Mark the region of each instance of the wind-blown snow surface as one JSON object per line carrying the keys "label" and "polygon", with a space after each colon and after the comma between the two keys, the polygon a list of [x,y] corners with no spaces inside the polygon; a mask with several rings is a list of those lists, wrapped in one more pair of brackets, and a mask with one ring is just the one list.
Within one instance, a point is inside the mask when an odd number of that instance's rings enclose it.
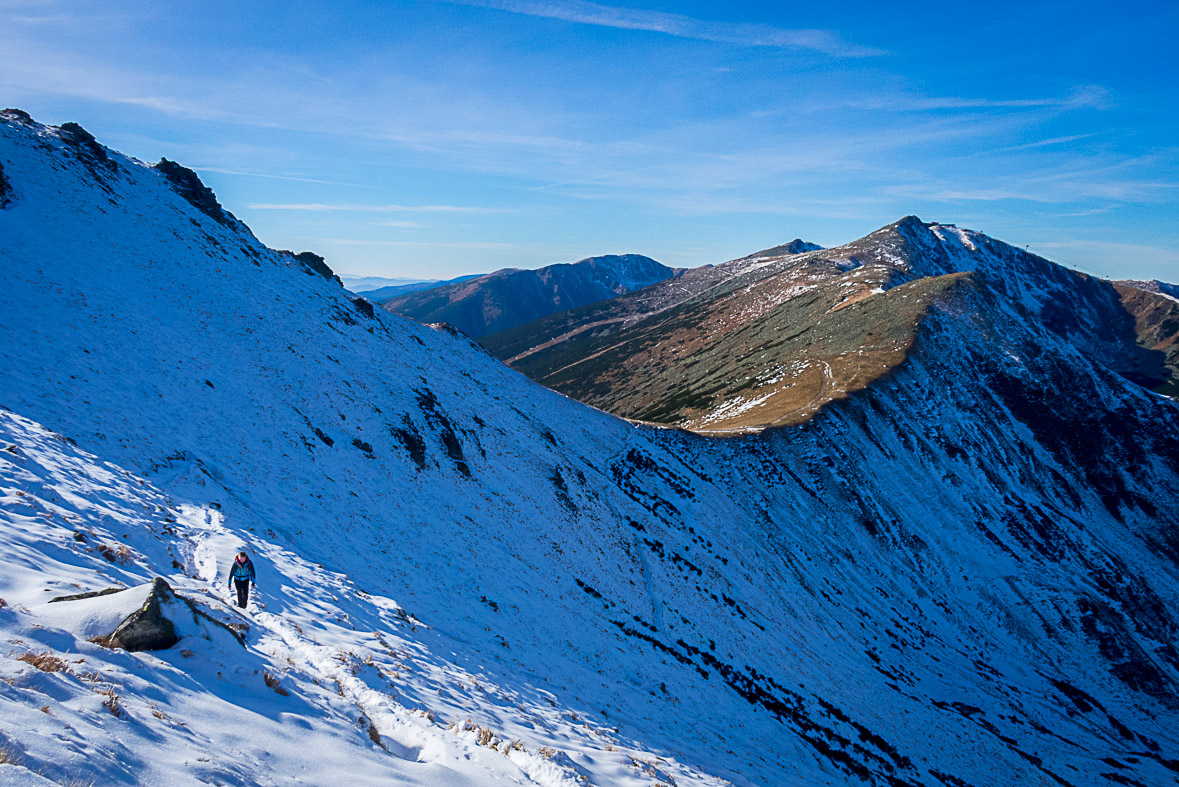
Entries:
{"label": "wind-blown snow surface", "polygon": [[[48,128],[8,115],[0,126],[0,157],[15,197],[0,217],[6,260],[0,272],[0,403],[146,480],[148,487],[50,439],[24,418],[5,415],[6,438],[33,459],[5,458],[5,556],[0,583],[10,608],[0,612],[0,635],[9,641],[1,732],[52,778],[73,775],[57,762],[93,767],[105,782],[319,783],[336,753],[312,756],[338,737],[349,780],[401,777],[419,783],[539,783],[932,784],[1165,783],[1179,772],[1176,634],[1179,417],[1174,403],[1140,390],[995,304],[967,282],[929,318],[909,360],[892,375],[798,428],[725,443],[627,424],[536,386],[464,340],[376,311],[292,258],[264,248],[238,222],[216,220],[186,203],[157,170],[109,152],[110,168]],[[206,644],[203,658],[99,651],[66,625],[43,619],[35,587],[138,585],[161,573],[190,596],[222,586],[223,561],[244,541],[258,554],[264,610],[253,612],[246,647]],[[129,717],[114,718],[80,676],[44,675],[14,660],[28,648],[81,658],[119,685]],[[523,748],[507,755],[478,748],[479,733],[447,730],[468,720]],[[126,535],[133,562],[120,567],[85,550]],[[49,715],[77,731],[58,739],[32,684],[56,691]],[[253,669],[280,674],[290,696],[273,695]],[[22,484],[55,515],[20,507]],[[369,741],[360,708],[390,749]],[[242,753],[202,762],[189,751]],[[151,715],[148,700],[185,728]]]}
{"label": "wind-blown snow surface", "polygon": [[[577,718],[542,690],[502,688],[481,672],[458,667],[451,656],[431,649],[439,640],[393,601],[358,590],[350,580],[231,527],[217,508],[181,504],[128,472],[67,445],[64,438],[8,411],[0,411],[0,539],[6,564],[0,579],[0,635],[8,658],[0,659],[0,718],[5,723],[0,743],[25,770],[60,781],[96,779],[98,784],[338,784],[346,773],[349,784],[479,785],[488,783],[574,785],[590,773],[598,783],[643,785],[658,771],[686,783],[720,783],[632,746],[601,720]],[[107,650],[88,640],[111,630],[143,602],[149,578],[162,572],[206,613],[244,632],[244,647],[227,629],[188,622],[180,615],[182,641],[172,650],[136,654]],[[245,614],[223,602],[232,555],[244,541],[252,541],[263,587]],[[86,588],[130,587],[92,600],[48,602]]]}

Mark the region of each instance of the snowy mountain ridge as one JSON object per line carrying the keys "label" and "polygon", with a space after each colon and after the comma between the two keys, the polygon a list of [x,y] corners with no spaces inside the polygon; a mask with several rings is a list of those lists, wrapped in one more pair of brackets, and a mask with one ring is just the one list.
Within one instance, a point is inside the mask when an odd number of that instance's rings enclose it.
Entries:
{"label": "snowy mountain ridge", "polygon": [[[357,758],[349,779],[492,784],[1089,784],[1124,779],[1159,784],[1179,773],[1179,662],[1174,649],[1179,591],[1179,407],[1117,375],[1047,328],[1004,309],[969,273],[943,276],[905,359],[884,378],[820,410],[802,426],[724,441],[628,423],[549,391],[496,362],[466,339],[365,307],[326,274],[201,211],[155,169],[103,149],[113,167],[81,154],[57,130],[0,114],[0,160],[16,199],[0,215],[8,262],[0,271],[8,307],[0,316],[0,450],[4,545],[16,558],[0,568],[0,627],[4,742],[54,782],[100,772],[107,782],[315,784],[336,755],[309,756],[332,744]],[[243,542],[257,555],[262,608],[247,611],[246,645],[202,641],[153,655],[97,650],[80,621],[50,620],[35,598],[165,577],[180,592],[233,621],[218,594],[228,559]],[[70,673],[43,673],[22,655],[88,660]],[[128,717],[115,717],[92,688],[115,688]],[[91,666],[113,680],[86,681]],[[288,696],[265,685],[268,671]]]}
{"label": "snowy mountain ridge", "polygon": [[497,356],[542,383],[592,405],[624,417],[717,434],[745,433],[803,422],[828,403],[869,386],[905,361],[928,311],[953,297],[957,279],[967,277],[995,295],[985,313],[1007,320],[1043,326],[1097,362],[1150,389],[1169,394],[1179,393],[1179,326],[1171,300],[1078,273],[979,233],[910,216],[841,247],[797,251],[789,247],[776,256],[763,252],[711,268],[693,279],[693,288],[650,309],[651,292],[664,284],[590,309],[558,315],[482,340]]}

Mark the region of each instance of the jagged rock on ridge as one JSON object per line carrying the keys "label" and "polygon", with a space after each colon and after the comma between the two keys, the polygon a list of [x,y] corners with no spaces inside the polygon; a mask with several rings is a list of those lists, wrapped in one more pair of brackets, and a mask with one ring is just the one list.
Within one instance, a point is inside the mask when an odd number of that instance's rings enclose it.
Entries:
{"label": "jagged rock on ridge", "polygon": [[155,166],[181,196],[196,208],[220,223],[230,226],[234,224],[233,216],[223,209],[212,190],[203,184],[196,172],[166,158],[162,158]]}
{"label": "jagged rock on ridge", "polygon": [[310,251],[298,252],[300,253],[286,252],[303,265],[307,273],[312,274],[317,274],[328,280],[342,284],[339,278],[327,264],[323,257]]}
{"label": "jagged rock on ridge", "polygon": [[97,176],[104,172],[109,173],[117,171],[117,165],[104,148],[91,133],[75,122],[65,122],[59,128],[59,133],[63,141],[67,143],[75,152],[79,159],[86,163],[91,172]]}

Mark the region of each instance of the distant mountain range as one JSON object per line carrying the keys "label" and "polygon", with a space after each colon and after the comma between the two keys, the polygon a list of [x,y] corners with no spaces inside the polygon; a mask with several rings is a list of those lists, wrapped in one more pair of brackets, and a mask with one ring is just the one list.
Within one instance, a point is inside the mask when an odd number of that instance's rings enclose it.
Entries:
{"label": "distant mountain range", "polygon": [[403,294],[382,302],[383,309],[426,323],[447,323],[473,338],[509,329],[555,312],[575,308],[615,297],[673,277],[678,272],[642,254],[594,256],[575,263],[553,265],[534,270],[506,269],[481,276],[448,282],[422,291]]}
{"label": "distant mountain range", "polygon": [[1074,272],[976,232],[908,217],[847,245],[828,250],[791,243],[710,268],[690,271],[675,280],[578,310],[558,313],[481,340],[493,353],[540,382],[590,404],[625,417],[712,432],[744,431],[805,421],[825,404],[871,385],[905,361],[932,307],[961,301],[966,290],[976,290],[994,301],[981,319],[996,320],[998,311],[1018,313],[1127,379],[1163,393],[1179,394],[1179,302],[1162,295],[1170,285],[1122,286]]}
{"label": "distant mountain range", "polygon": [[358,294],[370,292],[384,288],[412,286],[419,284],[434,284],[440,280],[427,280],[412,278],[391,278],[372,276],[355,276],[347,274],[338,274],[346,289]]}
{"label": "distant mountain range", "polygon": [[1179,300],[1179,285],[1167,283],[1157,280],[1137,281],[1139,280],[1122,280],[1113,282],[1114,284],[1164,295],[1175,300]]}

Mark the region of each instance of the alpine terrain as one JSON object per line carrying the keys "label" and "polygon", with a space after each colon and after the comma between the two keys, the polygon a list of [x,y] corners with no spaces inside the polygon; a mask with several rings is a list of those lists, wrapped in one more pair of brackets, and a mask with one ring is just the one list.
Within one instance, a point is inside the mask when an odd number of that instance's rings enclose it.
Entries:
{"label": "alpine terrain", "polygon": [[993,331],[1042,329],[1112,371],[1161,393],[1179,394],[1179,307],[1172,284],[1103,281],[1065,268],[976,232],[907,217],[858,241],[827,251],[793,242],[604,303],[550,317],[482,340],[497,356],[546,385],[618,415],[713,433],[743,432],[805,421],[826,403],[866,387],[904,363],[930,311],[969,299],[971,311]]}
{"label": "alpine terrain", "polygon": [[465,277],[422,291],[408,292],[381,302],[384,309],[427,323],[447,323],[473,338],[509,329],[555,312],[571,309],[613,298],[674,276],[676,271],[642,255],[626,254],[587,258],[575,263],[553,265],[535,270],[505,269],[477,277]]}
{"label": "alpine terrain", "polygon": [[[849,250],[782,252],[694,272],[645,288],[610,315],[642,325],[640,303],[753,286],[759,273],[799,267],[795,282],[744,299],[767,316],[801,298],[816,325],[797,339],[750,319],[748,350],[783,341],[783,382],[802,376],[805,362],[844,387],[791,425],[725,439],[627,421],[539,386],[460,334],[393,315],[346,291],[319,257],[266,249],[189,170],[168,160],[152,166],[108,150],[78,125],[46,126],[10,109],[0,114],[4,309],[0,321],[0,783],[558,785],[1160,785],[1179,778],[1179,404],[1148,389],[1168,366],[1132,332],[1104,333],[1120,302],[1111,289],[966,231],[906,219]],[[228,563],[244,547],[257,565],[257,592],[244,611],[228,605]],[[720,334],[701,323],[701,364],[720,364],[702,339]],[[154,650],[137,650],[145,627],[155,631]],[[686,400],[684,413],[718,411]],[[652,402],[672,384],[654,379]]]}

